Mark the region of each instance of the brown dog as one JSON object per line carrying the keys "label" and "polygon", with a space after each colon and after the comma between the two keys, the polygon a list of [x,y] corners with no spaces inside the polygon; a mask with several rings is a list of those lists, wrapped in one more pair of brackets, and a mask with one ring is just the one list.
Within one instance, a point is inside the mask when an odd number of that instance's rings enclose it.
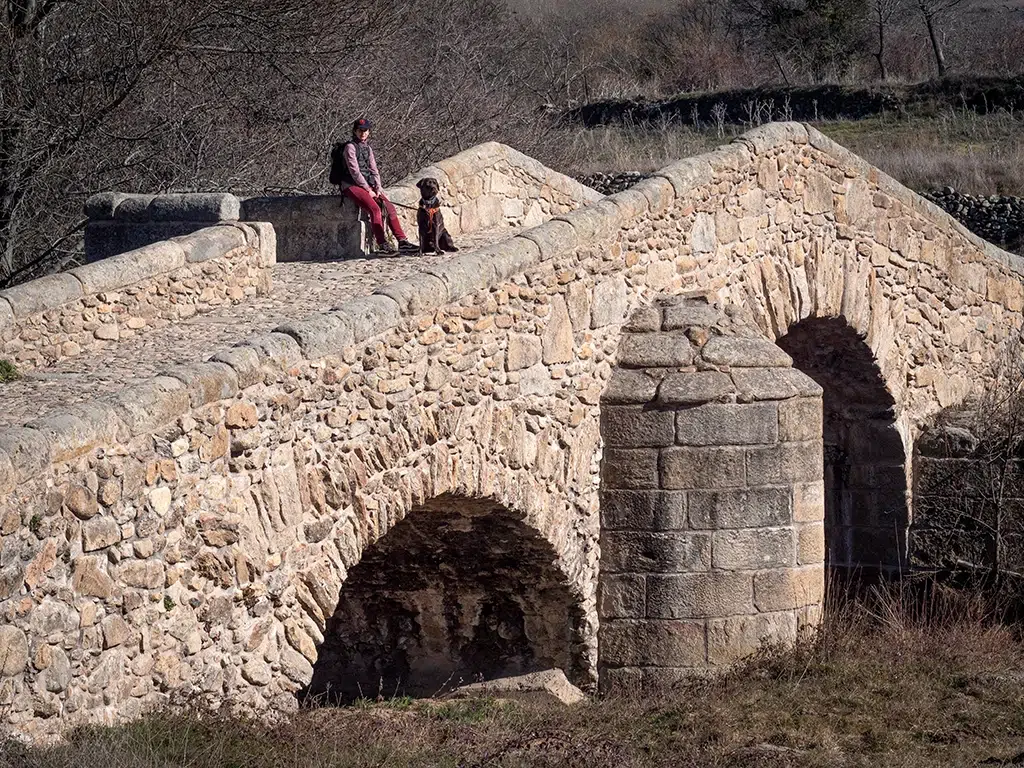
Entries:
{"label": "brown dog", "polygon": [[435,252],[439,254],[443,252],[455,252],[459,250],[455,245],[445,226],[438,197],[439,185],[437,180],[426,176],[417,183],[421,196],[417,213],[417,219],[420,249],[421,254]]}

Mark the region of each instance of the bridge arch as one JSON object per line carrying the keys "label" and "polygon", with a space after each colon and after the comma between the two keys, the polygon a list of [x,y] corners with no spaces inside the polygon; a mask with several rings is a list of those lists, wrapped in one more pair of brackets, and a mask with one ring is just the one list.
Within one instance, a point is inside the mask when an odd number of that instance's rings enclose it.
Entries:
{"label": "bridge arch", "polygon": [[558,568],[558,555],[551,542],[514,512],[492,500],[445,495],[418,506],[364,552],[359,563],[349,570],[333,615],[328,621],[310,685],[301,695],[343,701],[383,695],[429,696],[478,680],[559,668],[579,682],[584,661],[578,657],[584,616],[566,577]]}
{"label": "bridge arch", "polygon": [[895,571],[906,565],[906,538],[910,522],[909,489],[910,464],[898,418],[898,409],[868,343],[841,317],[809,317],[793,324],[776,343],[793,358],[794,365],[812,378],[823,389],[824,491],[825,531],[828,566],[832,569],[857,569],[864,572]]}
{"label": "bridge arch", "polygon": [[[590,471],[598,431],[577,430],[571,448],[557,423],[546,424],[517,403],[482,402],[445,411],[399,406],[385,429],[354,446],[311,440],[296,445],[294,465],[280,468],[299,475],[299,506],[291,525],[304,525],[306,544],[290,548],[289,568],[296,591],[289,591],[278,643],[291,662],[299,702],[348,701],[361,696],[429,695],[471,680],[560,667],[575,684],[591,688],[596,678],[596,562],[591,545],[597,538],[596,507],[565,492]],[[268,522],[250,518],[243,527],[249,530],[269,530]],[[277,495],[285,496],[284,483],[272,476],[263,481],[277,484]],[[249,514],[260,516],[265,513],[255,504]]]}

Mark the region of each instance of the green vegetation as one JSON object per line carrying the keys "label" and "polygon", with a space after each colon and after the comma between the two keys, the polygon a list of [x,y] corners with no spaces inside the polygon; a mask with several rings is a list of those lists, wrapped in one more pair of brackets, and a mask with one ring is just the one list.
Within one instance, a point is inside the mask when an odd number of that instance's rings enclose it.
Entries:
{"label": "green vegetation", "polygon": [[274,726],[229,716],[159,713],[121,727],[79,729],[63,744],[44,748],[0,743],[0,764],[6,768],[155,768],[164,766],[271,768],[349,768],[375,766],[582,766],[586,768],[658,766],[902,766],[906,767],[1008,765],[1024,751],[1024,644],[1016,631],[1000,624],[983,602],[937,589],[926,599],[910,599],[910,591],[891,590],[833,613],[826,631],[792,651],[764,653],[719,679],[689,682],[670,695],[638,699],[608,698],[573,707],[480,700],[361,702],[360,706],[304,711]]}
{"label": "green vegetation", "polygon": [[0,383],[5,383],[19,379],[21,375],[14,363],[6,359],[0,359]]}

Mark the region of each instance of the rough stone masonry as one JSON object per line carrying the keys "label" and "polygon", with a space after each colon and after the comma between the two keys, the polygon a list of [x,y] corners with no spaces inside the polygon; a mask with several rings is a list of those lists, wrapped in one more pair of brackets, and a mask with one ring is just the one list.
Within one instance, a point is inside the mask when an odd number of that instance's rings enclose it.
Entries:
{"label": "rough stone masonry", "polygon": [[[676,163],[628,191],[603,199],[324,312],[201,355],[194,364],[0,433],[0,699],[7,727],[36,738],[82,722],[114,722],[175,701],[258,713],[292,710],[308,691],[348,696],[374,675],[425,691],[442,662],[454,680],[556,665],[582,687],[669,687],[681,673],[724,666],[764,642],[786,642],[818,620],[822,553],[842,553],[828,564],[897,568],[913,518],[909,459],[928,419],[983,387],[1006,343],[1021,334],[1022,261],[974,238],[948,216],[806,126],[784,123],[759,129],[712,153]],[[680,321],[675,296],[709,295],[714,315]],[[872,478],[892,480],[894,467],[904,490],[872,497]],[[870,412],[876,431],[852,430],[847,413]],[[622,403],[620,378],[642,374],[648,379]],[[863,376],[844,377],[839,361],[860,361]]]}

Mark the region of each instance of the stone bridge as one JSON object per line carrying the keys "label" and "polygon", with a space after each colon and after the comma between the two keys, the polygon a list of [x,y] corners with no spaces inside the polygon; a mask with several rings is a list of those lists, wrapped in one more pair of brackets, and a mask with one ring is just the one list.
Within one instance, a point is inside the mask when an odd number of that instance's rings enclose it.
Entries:
{"label": "stone bridge", "polygon": [[[745,657],[765,642],[787,644],[821,621],[825,568],[901,569],[914,549],[914,447],[932,417],[984,387],[1008,342],[1020,336],[1024,269],[1021,260],[976,238],[939,210],[804,124],[774,124],[703,156],[678,162],[628,191],[604,198],[504,146],[486,144],[423,171],[441,178],[464,251],[455,258],[310,260],[311,244],[331,233],[324,251],[343,257],[358,223],[323,199],[242,203],[227,196],[144,199],[110,194],[89,203],[104,238],[165,239],[0,293],[0,342],[27,375],[4,386],[0,457],[0,708],[8,728],[36,738],[85,722],[112,722],[175,701],[259,712],[395,692],[429,695],[468,680],[554,666],[589,690],[647,690]],[[277,263],[275,230],[289,234],[280,251],[297,260]],[[273,211],[274,223],[249,221],[245,209]],[[392,196],[410,201],[412,176]]]}

